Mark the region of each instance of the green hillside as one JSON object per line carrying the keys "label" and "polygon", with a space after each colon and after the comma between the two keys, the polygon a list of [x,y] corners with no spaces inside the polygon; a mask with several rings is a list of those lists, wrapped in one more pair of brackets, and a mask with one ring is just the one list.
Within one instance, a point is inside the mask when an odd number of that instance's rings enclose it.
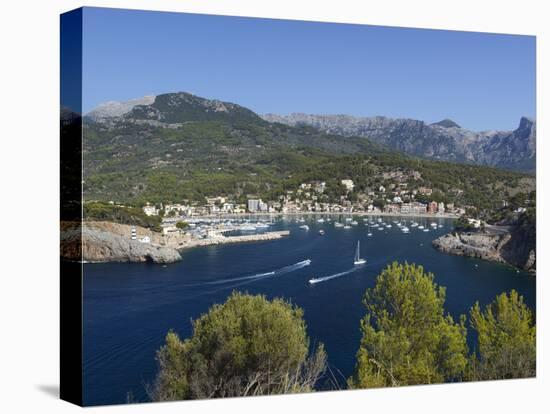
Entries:
{"label": "green hillside", "polygon": [[390,150],[361,137],[344,137],[324,133],[306,125],[295,127],[264,121],[251,111],[238,105],[205,99],[183,93],[159,95],[152,105],[139,105],[122,117],[96,122],[87,119],[84,131],[84,196],[86,200],[114,201],[139,205],[149,202],[178,202],[184,200],[203,201],[205,196],[227,195],[242,200],[249,193],[270,200],[308,180],[322,180],[328,183],[328,197],[336,199],[340,190],[339,179],[352,178],[359,192],[391,182],[383,173],[412,172],[411,185],[434,187],[436,199],[491,208],[508,195],[519,191],[528,192],[534,189],[534,177],[519,173],[485,167],[419,159]]}

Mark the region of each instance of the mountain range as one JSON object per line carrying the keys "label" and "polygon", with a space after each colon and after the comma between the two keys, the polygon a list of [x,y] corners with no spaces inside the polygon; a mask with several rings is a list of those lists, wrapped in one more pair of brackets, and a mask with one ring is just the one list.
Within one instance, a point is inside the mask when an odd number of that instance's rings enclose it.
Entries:
{"label": "mountain range", "polygon": [[[430,124],[420,120],[402,118],[395,119],[382,116],[368,117],[357,117],[346,115],[320,115],[300,113],[293,113],[288,115],[269,114],[259,115],[264,120],[271,123],[279,123],[291,126],[310,126],[329,134],[345,137],[362,137],[388,148],[424,158],[482,165],[533,173],[536,169],[536,121],[527,117],[522,117],[517,128],[511,131],[492,130],[479,132],[466,129],[449,119]],[[211,119],[226,120],[230,117],[234,117],[259,120],[257,114],[236,104],[202,98],[186,93],[153,95],[122,102],[110,101],[99,105],[87,114],[88,118],[98,122],[102,122],[118,117],[170,124],[180,123],[192,120],[206,120]]]}
{"label": "mountain range", "polygon": [[[421,121],[395,121],[379,117],[371,125],[373,131],[391,131],[389,137],[405,137],[412,144],[416,135],[417,145],[423,147],[422,158],[409,155],[404,147],[399,151],[393,148],[392,141],[357,135],[345,130],[338,134],[329,129],[303,122],[270,122],[249,109],[235,103],[203,98],[184,92],[176,92],[146,98],[145,103],[141,100],[104,105],[84,117],[83,140],[83,187],[85,200],[116,201],[137,205],[186,200],[203,201],[207,196],[226,195],[243,203],[250,195],[274,201],[303,182],[318,180],[327,181],[327,198],[338,200],[343,193],[341,179],[348,178],[356,183],[357,194],[391,184],[394,176],[408,176],[412,185],[438,189],[442,200],[491,208],[508,190],[528,192],[534,188],[534,177],[520,173],[490,167],[427,159],[436,152],[427,151],[436,144],[438,153],[453,142],[446,130],[467,136],[465,132],[450,120],[427,126]],[[514,141],[515,136],[506,138],[503,134],[502,139]],[[524,137],[518,131],[518,139]]]}
{"label": "mountain range", "polygon": [[292,126],[303,125],[312,126],[328,133],[344,136],[361,136],[392,149],[404,152],[411,155],[427,158],[463,163],[470,163],[534,173],[536,168],[536,122],[530,118],[522,117],[517,128],[512,131],[488,131],[476,132],[463,128],[449,118],[436,123],[428,124],[423,121],[411,119],[394,119],[381,116],[371,117],[357,117],[345,115],[318,115],[298,113],[288,115],[266,114],[261,117],[270,122],[277,122]]}

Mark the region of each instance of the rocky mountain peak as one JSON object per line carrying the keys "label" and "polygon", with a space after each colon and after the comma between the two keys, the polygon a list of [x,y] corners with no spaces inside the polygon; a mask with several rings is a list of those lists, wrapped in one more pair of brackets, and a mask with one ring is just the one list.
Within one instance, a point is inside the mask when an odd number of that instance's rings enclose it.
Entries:
{"label": "rocky mountain peak", "polygon": [[237,120],[245,121],[247,120],[262,121],[253,111],[236,104],[214,99],[202,98],[187,92],[177,92],[158,95],[151,104],[134,106],[131,111],[125,114],[124,118],[128,119],[156,121],[171,124],[198,121],[224,121],[229,122]]}
{"label": "rocky mountain peak", "polygon": [[100,104],[88,113],[87,116],[92,119],[97,121],[103,119],[122,116],[131,111],[136,105],[148,105],[153,103],[156,97],[153,95],[148,95],[146,96],[126,101],[108,101]]}
{"label": "rocky mountain peak", "polygon": [[517,130],[530,130],[534,128],[535,126],[535,120],[529,117],[523,116],[522,116]]}

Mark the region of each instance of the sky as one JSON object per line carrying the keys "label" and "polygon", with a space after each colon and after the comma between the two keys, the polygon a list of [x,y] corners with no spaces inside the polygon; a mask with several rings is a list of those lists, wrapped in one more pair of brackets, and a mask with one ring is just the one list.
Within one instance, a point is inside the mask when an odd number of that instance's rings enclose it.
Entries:
{"label": "sky", "polygon": [[521,116],[535,117],[535,71],[536,41],[534,36],[525,36],[310,22],[109,9],[84,8],[83,24],[83,111],[87,112],[102,102],[113,100],[123,101],[148,95],[184,91],[204,97],[237,103],[259,113],[287,114],[294,112],[364,116],[378,115],[418,119],[431,123],[448,117],[467,129],[476,130],[508,130],[516,128]]}

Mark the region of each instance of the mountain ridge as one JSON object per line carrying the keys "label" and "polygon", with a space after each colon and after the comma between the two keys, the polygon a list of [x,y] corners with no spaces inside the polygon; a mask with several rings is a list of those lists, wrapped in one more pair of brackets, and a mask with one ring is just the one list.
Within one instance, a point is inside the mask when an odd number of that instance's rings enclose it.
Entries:
{"label": "mountain ridge", "polygon": [[[489,208],[502,199],[504,190],[531,189],[534,180],[533,176],[483,166],[459,164],[413,157],[361,136],[341,136],[304,124],[293,126],[265,120],[249,109],[233,103],[203,98],[183,92],[156,96],[152,104],[137,104],[122,115],[102,118],[83,117],[83,191],[85,200],[116,201],[140,206],[147,202],[162,203],[185,200],[204,201],[204,197],[224,195],[244,204],[248,196],[277,200],[303,183],[313,180],[326,181],[330,200],[338,200],[342,190],[341,179],[352,179],[359,193],[391,184],[389,177],[402,174],[412,177],[411,185],[438,189],[447,201]],[[452,126],[430,126],[420,120],[401,121],[401,128],[412,126],[420,131],[461,130]],[[377,117],[377,124],[396,126],[390,118]],[[529,120],[524,120],[523,125],[528,130]]]}
{"label": "mountain ridge", "polygon": [[514,131],[499,131],[495,130],[476,132],[461,127],[454,121],[447,119],[431,124],[418,120],[403,118],[391,118],[382,116],[366,117],[358,117],[347,115],[322,115],[299,113],[292,113],[288,115],[266,114],[261,115],[264,120],[281,123],[293,126],[300,125],[309,125],[329,133],[345,136],[359,136],[367,138],[378,144],[415,156],[446,161],[484,165],[533,173],[536,168],[536,121],[528,117],[521,117],[519,125]]}
{"label": "mountain ridge", "polygon": [[283,124],[294,127],[312,127],[330,135],[336,135],[348,138],[364,137],[381,146],[415,156],[431,159],[474,164],[534,173],[536,168],[536,121],[528,117],[521,117],[518,128],[511,131],[488,130],[484,131],[474,131],[464,128],[449,118],[431,124],[411,118],[392,118],[383,116],[359,117],[344,114],[324,115],[293,113],[287,115],[267,114],[259,115],[249,109],[234,103],[200,97],[187,92],[175,92],[157,95],[151,95],[127,101],[111,101],[101,104],[86,114],[87,118],[97,122],[111,122],[123,119],[130,122],[177,126],[187,122],[216,121],[233,123],[239,121],[258,123],[262,121]]}

